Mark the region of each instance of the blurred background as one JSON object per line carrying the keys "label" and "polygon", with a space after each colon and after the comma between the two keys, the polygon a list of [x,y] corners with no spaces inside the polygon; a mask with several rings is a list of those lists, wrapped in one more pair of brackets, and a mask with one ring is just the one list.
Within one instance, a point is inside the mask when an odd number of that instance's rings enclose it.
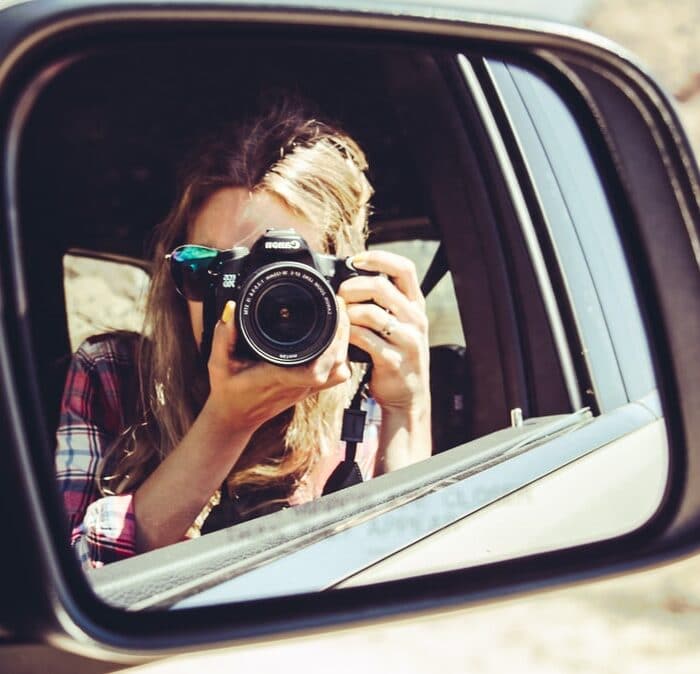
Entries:
{"label": "blurred background", "polygon": [[700,0],[601,0],[588,3],[578,16],[578,24],[611,39],[634,53],[640,62],[660,82],[675,101],[680,115],[696,154],[700,153]]}

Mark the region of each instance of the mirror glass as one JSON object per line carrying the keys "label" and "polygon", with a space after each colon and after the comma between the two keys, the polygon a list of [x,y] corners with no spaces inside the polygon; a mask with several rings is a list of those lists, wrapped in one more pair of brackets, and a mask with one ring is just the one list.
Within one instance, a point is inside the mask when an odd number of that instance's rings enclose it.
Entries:
{"label": "mirror glass", "polygon": [[[43,272],[26,278],[36,356],[48,425],[56,430],[56,484],[67,514],[70,544],[99,596],[129,610],[183,607],[345,587],[464,567],[617,536],[643,525],[660,505],[666,479],[669,450],[640,309],[618,230],[621,221],[602,175],[607,157],[601,143],[571,111],[566,87],[554,88],[544,70],[495,55],[383,44],[192,35],[98,46],[68,56],[32,87],[21,119],[18,193],[24,262]],[[366,416],[354,425],[365,431],[353,457],[341,436],[341,419],[367,371],[370,385],[358,399]],[[347,340],[364,351],[351,367],[346,363]],[[349,267],[343,260],[365,248],[369,249]]]}

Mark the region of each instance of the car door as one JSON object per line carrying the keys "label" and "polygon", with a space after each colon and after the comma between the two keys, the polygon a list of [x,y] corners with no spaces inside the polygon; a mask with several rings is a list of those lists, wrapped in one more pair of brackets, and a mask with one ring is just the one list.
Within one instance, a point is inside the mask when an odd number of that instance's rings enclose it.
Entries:
{"label": "car door", "polygon": [[[615,533],[616,525],[631,531],[652,517],[667,483],[667,444],[660,401],[637,298],[610,205],[593,162],[592,154],[570,112],[545,82],[530,71],[502,62],[483,61],[474,67],[463,59],[467,83],[481,94],[483,82],[491,97],[483,96],[483,114],[505,174],[509,177],[513,202],[520,206],[521,226],[530,237],[530,256],[540,272],[539,285],[542,295],[551,299],[550,320],[561,341],[559,351],[575,408],[584,400],[596,410],[600,432],[583,441],[581,454],[569,463],[563,461],[547,476],[450,527],[341,584],[346,587],[424,572],[443,570],[483,563],[492,557],[503,558],[604,538]],[[593,427],[584,427],[564,438],[569,447]],[[568,300],[556,302],[555,286]],[[464,540],[476,541],[466,550],[458,544]],[[454,550],[461,550],[458,564],[453,563]],[[579,376],[589,383],[582,390],[578,385]],[[527,524],[535,520],[539,524],[534,532]],[[555,513],[549,506],[554,502],[560,505]],[[633,512],[644,501],[648,508]],[[584,356],[577,363],[574,355],[577,351]]]}

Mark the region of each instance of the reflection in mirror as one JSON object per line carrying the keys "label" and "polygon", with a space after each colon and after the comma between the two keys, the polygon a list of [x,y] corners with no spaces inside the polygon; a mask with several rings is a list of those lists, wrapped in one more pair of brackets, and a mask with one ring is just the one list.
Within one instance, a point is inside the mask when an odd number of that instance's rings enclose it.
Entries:
{"label": "reflection in mirror", "polygon": [[[38,361],[51,375],[42,380],[48,420],[57,428],[56,479],[70,521],[71,543],[96,592],[108,602],[131,609],[183,607],[344,587],[462,567],[616,536],[640,526],[652,516],[664,492],[668,449],[641,315],[599,163],[605,160],[563,98],[541,74],[510,62],[411,48],[250,42],[187,45],[163,39],[162,44],[115,46],[77,58],[48,78],[22,129],[22,164],[33,180],[19,183],[25,255],[52,273],[62,265],[66,292],[49,311],[31,316]],[[31,298],[54,280],[27,278]],[[105,258],[121,254],[121,266]]]}

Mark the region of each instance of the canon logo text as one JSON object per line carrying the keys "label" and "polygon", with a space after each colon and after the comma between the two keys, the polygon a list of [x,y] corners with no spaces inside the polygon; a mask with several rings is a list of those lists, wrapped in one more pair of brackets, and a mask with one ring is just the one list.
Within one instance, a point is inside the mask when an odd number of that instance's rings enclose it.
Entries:
{"label": "canon logo text", "polygon": [[265,249],[278,249],[295,250],[299,249],[301,245],[298,240],[291,240],[287,241],[265,241]]}

